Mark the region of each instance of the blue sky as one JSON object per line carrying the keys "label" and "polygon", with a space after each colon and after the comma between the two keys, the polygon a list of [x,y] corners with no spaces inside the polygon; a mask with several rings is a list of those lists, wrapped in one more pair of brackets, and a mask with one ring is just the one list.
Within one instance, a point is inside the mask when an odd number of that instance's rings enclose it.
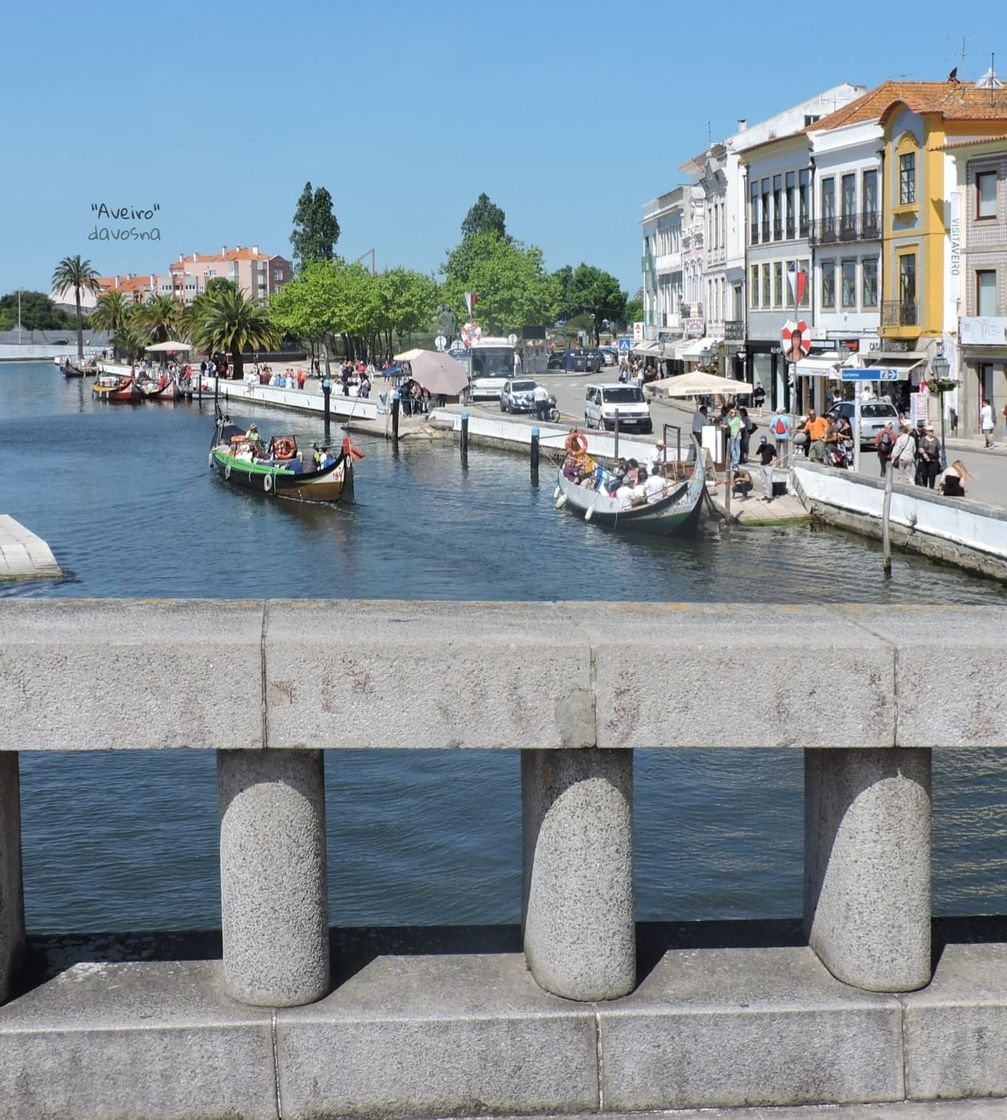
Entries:
{"label": "blue sky", "polygon": [[[0,293],[19,287],[47,290],[53,266],[65,255],[82,253],[104,274],[162,272],[180,254],[242,244],[288,255],[292,212],[305,181],[329,187],[342,229],[338,252],[352,259],[374,248],[378,268],[400,265],[433,272],[460,237],[459,224],[481,190],[505,210],[509,233],[544,250],[547,268],[586,261],[611,271],[632,294],[639,286],[641,203],[683,180],[677,165],[733,130],[739,116],[755,122],[842,80],[871,86],[888,77],[941,80],[966,52],[960,76],[973,79],[989,66],[989,51],[1000,48],[999,72],[1007,74],[1007,38],[1001,5],[984,1],[954,12],[929,0],[908,7],[848,2],[828,20],[794,33],[756,3],[689,6],[651,0],[623,5],[517,0],[506,3],[275,3],[177,0],[156,6],[56,1],[4,13],[5,60],[0,85],[7,110],[0,188]],[[148,222],[96,221],[91,204],[160,209]],[[160,232],[160,241],[89,241],[95,226]]]}

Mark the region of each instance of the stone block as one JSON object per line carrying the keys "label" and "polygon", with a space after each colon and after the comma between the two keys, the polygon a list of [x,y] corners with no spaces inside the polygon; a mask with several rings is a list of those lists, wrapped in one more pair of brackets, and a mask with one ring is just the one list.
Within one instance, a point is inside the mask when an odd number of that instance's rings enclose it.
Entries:
{"label": "stone block", "polygon": [[931,980],[931,751],[897,749],[893,750],[812,750],[805,753],[805,854],[804,899],[805,924],[809,942],[829,970],[841,981],[869,990],[893,992],[917,989]]}
{"label": "stone block", "polygon": [[22,877],[19,777],[19,761],[17,752],[0,752],[0,1005],[7,999],[24,948],[25,930]]}
{"label": "stone block", "polygon": [[273,747],[342,748],[577,748],[595,744],[590,648],[584,638],[556,605],[519,603],[333,602],[270,602],[266,618],[266,690],[269,745]]}
{"label": "stone block", "polygon": [[1007,655],[1007,609],[992,606],[890,607],[859,606],[843,608],[842,615],[871,633],[890,638],[897,645],[896,662],[898,702],[896,741],[899,746],[928,748],[1007,747],[1007,677],[1001,669]]}
{"label": "stone block", "polygon": [[522,753],[524,888],[524,943],[526,958],[536,981],[549,992],[575,1001],[612,999],[632,991],[636,975],[633,870],[633,752],[587,749],[578,751],[526,751]]}
{"label": "stone block", "polygon": [[607,1110],[626,1110],[785,1105],[900,1100],[904,1095],[899,1003],[895,997],[856,992],[833,979],[808,948],[781,949],[687,950],[668,952],[636,992],[622,1001],[599,1005],[600,1051],[604,1054],[602,1092]]}
{"label": "stone block", "polygon": [[221,826],[220,859],[224,975],[227,993],[241,1002],[262,1006],[288,1006],[311,1002],[326,994],[329,988],[329,952],[327,906],[324,778],[321,752],[265,750],[217,752]]}
{"label": "stone block", "polygon": [[319,1120],[323,1117],[479,1116],[500,1112],[585,1111],[599,1108],[594,1015],[591,1009],[562,1001],[539,990],[519,955],[382,957],[371,963],[326,999],[309,1007],[276,1012],[280,1114],[287,1120]]}
{"label": "stone block", "polygon": [[894,649],[885,639],[870,634],[828,607],[668,604],[565,604],[565,609],[591,639],[593,648],[599,748],[709,747],[884,747],[894,743]]}
{"label": "stone block", "polygon": [[276,1096],[269,1012],[237,1007],[220,992],[219,964],[78,964],[55,979],[0,1009],[0,1114],[7,1120],[216,1120],[226,1115],[251,1120],[276,1120]]}
{"label": "stone block", "polygon": [[967,945],[947,945],[928,988],[902,997],[905,1013],[904,1025],[908,1097],[919,1099],[995,1096],[1007,1097],[1007,944]]}
{"label": "stone block", "polygon": [[262,604],[222,601],[9,600],[0,602],[0,728],[0,750],[40,750],[206,748],[249,748],[262,746]]}

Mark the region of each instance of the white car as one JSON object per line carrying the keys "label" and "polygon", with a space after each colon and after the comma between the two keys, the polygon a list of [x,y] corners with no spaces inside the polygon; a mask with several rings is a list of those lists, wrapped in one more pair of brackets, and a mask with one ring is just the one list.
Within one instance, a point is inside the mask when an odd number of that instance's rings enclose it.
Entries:
{"label": "white car", "polygon": [[620,430],[636,429],[644,433],[651,433],[654,428],[649,406],[639,386],[619,383],[589,385],[586,389],[584,420],[588,428],[614,429],[617,417]]}
{"label": "white car", "polygon": [[474,378],[470,384],[470,397],[472,401],[483,400],[500,400],[504,387],[508,382],[508,378],[504,377],[485,376]]}
{"label": "white car", "polygon": [[500,411],[505,412],[534,412],[535,406],[533,395],[537,386],[534,379],[516,379],[505,382],[500,398]]}

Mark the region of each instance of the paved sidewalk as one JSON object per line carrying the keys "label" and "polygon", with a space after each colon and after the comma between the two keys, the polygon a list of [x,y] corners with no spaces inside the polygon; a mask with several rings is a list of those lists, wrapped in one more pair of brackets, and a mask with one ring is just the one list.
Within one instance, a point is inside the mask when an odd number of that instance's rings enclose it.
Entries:
{"label": "paved sidewalk", "polygon": [[[1000,1099],[929,1102],[900,1102],[879,1104],[829,1105],[798,1107],[774,1107],[657,1111],[634,1113],[603,1112],[589,1114],[592,1120],[634,1120],[644,1117],[648,1120],[1007,1120],[1007,1100]],[[542,1116],[537,1120],[586,1120],[587,1114],[567,1114],[561,1118],[554,1116]]]}

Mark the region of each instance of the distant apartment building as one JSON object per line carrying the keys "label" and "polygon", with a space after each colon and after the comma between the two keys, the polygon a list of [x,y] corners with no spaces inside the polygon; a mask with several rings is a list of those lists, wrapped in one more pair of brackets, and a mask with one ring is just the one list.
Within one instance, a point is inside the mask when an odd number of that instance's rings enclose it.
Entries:
{"label": "distant apartment building", "polygon": [[[230,280],[250,298],[264,298],[276,291],[292,279],[293,265],[287,258],[260,253],[258,246],[228,248],[224,246],[219,254],[200,254],[180,255],[177,261],[170,264],[166,274],[130,274],[98,277],[99,290],[97,294],[81,291],[81,305],[85,313],[93,309],[101,295],[110,290],[122,292],[129,302],[144,303],[159,295],[171,296],[185,303],[191,303],[204,291],[209,280],[218,277]],[[66,293],[58,297],[52,292],[51,297],[60,306],[74,307],[72,300],[68,305]]]}
{"label": "distant apartment building", "polygon": [[685,187],[678,187],[644,204],[643,239],[643,306],[645,339],[649,341],[670,341],[681,337],[681,308],[684,292],[682,242]]}
{"label": "distant apartment building", "polygon": [[219,254],[202,254],[180,255],[178,260],[169,266],[169,275],[165,280],[167,292],[185,303],[191,303],[204,291],[209,280],[216,278],[228,279],[250,298],[264,298],[278,290],[292,278],[293,264],[285,258],[261,253],[257,245],[250,248],[238,247],[228,249],[225,245]]}

